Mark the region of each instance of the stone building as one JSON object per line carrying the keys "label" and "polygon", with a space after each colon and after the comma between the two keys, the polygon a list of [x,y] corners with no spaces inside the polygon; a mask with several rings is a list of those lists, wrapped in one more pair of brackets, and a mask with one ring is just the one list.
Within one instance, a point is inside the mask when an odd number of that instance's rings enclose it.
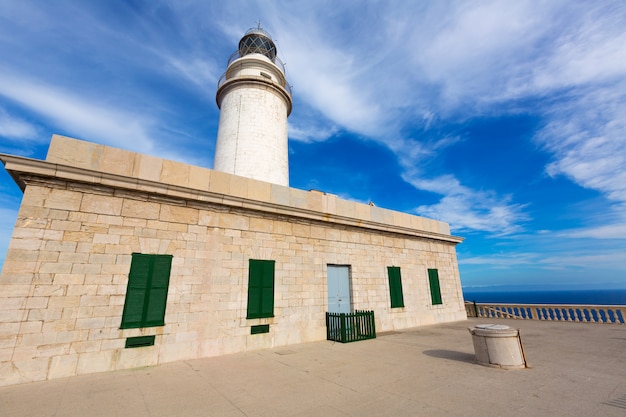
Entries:
{"label": "stone building", "polygon": [[[358,309],[374,310],[378,332],[466,319],[455,249],[462,239],[451,235],[446,223],[340,199],[333,195],[291,188],[277,181],[264,180],[193,166],[70,138],[53,135],[45,161],[0,154],[0,159],[24,194],[0,279],[0,385],[12,384],[177,361],[326,339],[325,312],[348,312]],[[286,106],[281,108],[285,118],[289,114]]]}

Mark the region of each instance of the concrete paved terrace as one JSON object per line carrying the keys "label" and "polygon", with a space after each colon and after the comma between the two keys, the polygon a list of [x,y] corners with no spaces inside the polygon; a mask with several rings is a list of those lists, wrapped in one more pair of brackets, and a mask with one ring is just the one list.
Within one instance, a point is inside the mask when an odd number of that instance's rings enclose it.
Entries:
{"label": "concrete paved terrace", "polygon": [[0,415],[4,417],[165,416],[325,416],[626,416],[626,325],[594,324],[493,319],[489,321],[521,329],[522,340],[530,369],[506,370],[481,366],[473,363],[474,356],[471,335],[466,328],[485,323],[485,319],[471,319],[466,322],[437,325],[378,335],[376,339],[348,344],[341,344],[325,341],[212,358],[179,362],[155,367],[88,375],[0,388]]}

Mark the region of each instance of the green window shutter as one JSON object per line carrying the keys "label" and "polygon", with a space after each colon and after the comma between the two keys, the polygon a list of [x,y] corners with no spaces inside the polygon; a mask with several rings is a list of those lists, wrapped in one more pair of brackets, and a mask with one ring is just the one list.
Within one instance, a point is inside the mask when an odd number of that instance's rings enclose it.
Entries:
{"label": "green window shutter", "polygon": [[401,279],[400,267],[388,267],[388,275],[390,292],[391,304],[391,308],[404,307],[403,294]]}
{"label": "green window shutter", "polygon": [[171,255],[154,255],[152,266],[151,284],[147,296],[144,319],[144,323],[143,327],[163,326],[165,324],[164,320],[170,276],[172,257]]}
{"label": "green window shutter", "polygon": [[164,319],[172,257],[171,255],[148,255],[134,253],[132,257],[126,296],[120,329],[160,326],[164,325]]}
{"label": "green window shutter", "polygon": [[125,302],[122,319],[121,328],[138,328],[142,326],[142,322],[146,293],[150,272],[150,259],[149,255],[137,254],[133,254],[131,264]]}
{"label": "green window shutter", "polygon": [[442,304],[442,299],[441,295],[439,279],[438,274],[438,269],[428,269],[428,273],[431,295],[432,305]]}
{"label": "green window shutter", "polygon": [[263,274],[261,296],[261,311],[262,317],[273,317],[274,301],[274,273],[275,261],[265,261],[263,264]]}
{"label": "green window shutter", "polygon": [[248,302],[247,311],[247,319],[258,318],[273,317],[274,297],[274,273],[275,261],[261,260],[251,260],[249,262]]}
{"label": "green window shutter", "polygon": [[249,264],[248,300],[247,311],[247,318],[256,318],[261,316],[261,303],[262,281],[262,265],[259,261],[251,260],[250,259]]}
{"label": "green window shutter", "polygon": [[402,279],[400,275],[400,267],[396,266],[387,266],[387,275],[389,278],[389,293],[391,297],[391,308],[404,307],[404,297],[402,293]]}

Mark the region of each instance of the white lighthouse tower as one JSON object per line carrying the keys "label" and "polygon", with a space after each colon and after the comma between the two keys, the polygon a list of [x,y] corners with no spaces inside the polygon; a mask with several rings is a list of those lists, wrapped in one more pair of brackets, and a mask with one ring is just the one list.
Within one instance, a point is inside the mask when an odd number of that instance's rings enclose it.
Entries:
{"label": "white lighthouse tower", "polygon": [[289,186],[287,120],[292,108],[291,90],[286,80],[284,66],[277,56],[276,46],[267,32],[258,26],[247,31],[240,41],[238,50],[230,57],[226,72],[219,80],[216,100],[220,113],[214,163],[215,170],[281,185]]}

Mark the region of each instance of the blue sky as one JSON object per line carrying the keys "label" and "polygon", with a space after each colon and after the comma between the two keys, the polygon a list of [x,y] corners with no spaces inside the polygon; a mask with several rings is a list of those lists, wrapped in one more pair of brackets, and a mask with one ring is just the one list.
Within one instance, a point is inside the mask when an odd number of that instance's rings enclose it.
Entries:
{"label": "blue sky", "polygon": [[[259,22],[274,37],[293,89],[294,110],[289,119],[291,187],[319,189],[349,199],[447,221],[454,234],[467,238],[457,249],[462,282],[465,288],[626,288],[626,4],[622,1],[345,1],[123,1],[3,0],[0,11],[0,152],[44,159],[50,137],[55,133],[211,168],[219,114],[215,102],[216,83],[245,31]],[[22,194],[3,169],[0,173],[0,263],[4,258]]]}

